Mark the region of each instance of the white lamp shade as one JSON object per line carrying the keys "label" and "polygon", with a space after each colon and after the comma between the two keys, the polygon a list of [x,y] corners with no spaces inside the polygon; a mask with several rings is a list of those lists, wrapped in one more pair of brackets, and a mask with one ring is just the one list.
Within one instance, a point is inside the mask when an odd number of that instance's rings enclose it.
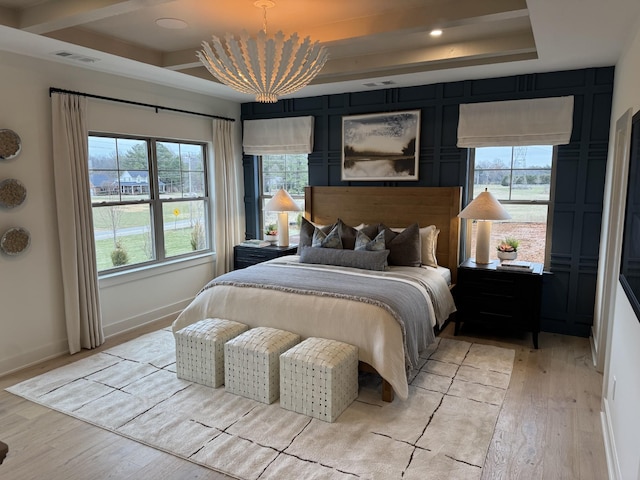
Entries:
{"label": "white lamp shade", "polygon": [[511,218],[510,215],[493,195],[485,189],[485,191],[481,193],[473,200],[457,216],[461,218],[479,220],[476,235],[476,264],[488,264],[491,262],[490,255],[491,220],[506,220]]}
{"label": "white lamp shade", "polygon": [[267,203],[264,208],[265,211],[285,212],[292,211],[300,211],[300,208],[286,190],[280,189]]}
{"label": "white lamp shade", "polygon": [[485,189],[485,191],[481,193],[464,208],[457,216],[461,218],[481,220],[506,220],[511,218],[510,215],[493,195]]}

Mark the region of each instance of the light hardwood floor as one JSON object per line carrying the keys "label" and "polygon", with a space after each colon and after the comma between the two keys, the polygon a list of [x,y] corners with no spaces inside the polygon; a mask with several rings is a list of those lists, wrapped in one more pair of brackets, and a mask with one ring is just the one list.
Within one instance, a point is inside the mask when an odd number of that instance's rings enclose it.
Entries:
{"label": "light hardwood floor", "polygon": [[[592,366],[589,339],[543,333],[539,336],[540,350],[533,350],[529,334],[495,337],[481,331],[465,331],[457,339],[512,348],[516,351],[513,374],[483,471],[482,479],[527,480],[605,480],[607,476],[603,437],[600,422],[600,402],[602,378]],[[0,478],[4,480],[48,479],[53,480],[116,479],[120,480],[169,479],[224,479],[228,477],[22,399],[4,391],[6,387],[94,353],[96,350],[56,359],[0,379],[0,439],[9,445],[9,454],[0,468]],[[105,349],[166,325],[156,324],[111,339],[97,351]],[[454,338],[452,324],[440,334],[446,338]]]}

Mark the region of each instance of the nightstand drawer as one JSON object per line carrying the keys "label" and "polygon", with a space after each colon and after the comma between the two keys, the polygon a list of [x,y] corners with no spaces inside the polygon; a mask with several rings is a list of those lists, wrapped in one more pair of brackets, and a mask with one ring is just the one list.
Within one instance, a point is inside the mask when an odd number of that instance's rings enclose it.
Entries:
{"label": "nightstand drawer", "polygon": [[273,259],[288,255],[293,255],[297,253],[297,245],[291,245],[286,247],[282,247],[273,245],[262,247],[258,247],[238,245],[234,247],[234,269],[239,269],[244,268]]}

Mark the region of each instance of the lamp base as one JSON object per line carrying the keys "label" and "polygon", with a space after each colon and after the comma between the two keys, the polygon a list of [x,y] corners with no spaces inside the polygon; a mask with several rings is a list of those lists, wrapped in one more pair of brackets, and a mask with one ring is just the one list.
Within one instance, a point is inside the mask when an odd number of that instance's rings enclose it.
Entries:
{"label": "lamp base", "polygon": [[285,247],[289,246],[289,241],[288,218],[288,212],[279,212],[278,215],[277,226],[278,224],[278,236],[277,245],[280,246]]}
{"label": "lamp base", "polygon": [[485,220],[478,220],[477,223],[476,246],[476,259],[474,263],[484,265],[491,263],[490,256],[490,248],[491,228],[492,226],[491,221]]}

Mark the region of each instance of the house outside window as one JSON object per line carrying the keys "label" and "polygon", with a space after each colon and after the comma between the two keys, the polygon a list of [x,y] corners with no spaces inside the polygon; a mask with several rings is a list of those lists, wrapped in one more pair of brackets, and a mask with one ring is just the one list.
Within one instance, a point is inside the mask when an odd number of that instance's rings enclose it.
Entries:
{"label": "house outside window", "polygon": [[171,259],[190,256],[209,250],[211,245],[208,209],[207,169],[205,144],[163,140],[152,138],[138,138],[92,133],[88,140],[90,190],[98,271],[106,273],[163,262]]}
{"label": "house outside window", "polygon": [[300,208],[300,212],[289,212],[289,228],[290,240],[292,244],[298,243],[300,222],[305,210],[304,188],[308,185],[308,154],[271,154],[260,156],[261,181],[260,190],[260,201],[262,217],[260,238],[264,238],[265,227],[277,224],[277,212],[270,212],[264,211],[264,206],[279,189],[284,188],[291,196]]}
{"label": "house outside window", "polygon": [[[496,197],[513,218],[509,220],[492,222],[492,248],[496,248],[502,239],[513,237],[519,240],[517,259],[542,263],[548,266],[551,234],[551,213],[553,209],[554,160],[556,151],[553,146],[516,146],[512,147],[486,147],[471,149],[471,164],[470,185],[471,199],[486,189]],[[471,236],[471,251],[475,251],[475,224],[473,222]],[[490,258],[497,258],[494,252]]]}

